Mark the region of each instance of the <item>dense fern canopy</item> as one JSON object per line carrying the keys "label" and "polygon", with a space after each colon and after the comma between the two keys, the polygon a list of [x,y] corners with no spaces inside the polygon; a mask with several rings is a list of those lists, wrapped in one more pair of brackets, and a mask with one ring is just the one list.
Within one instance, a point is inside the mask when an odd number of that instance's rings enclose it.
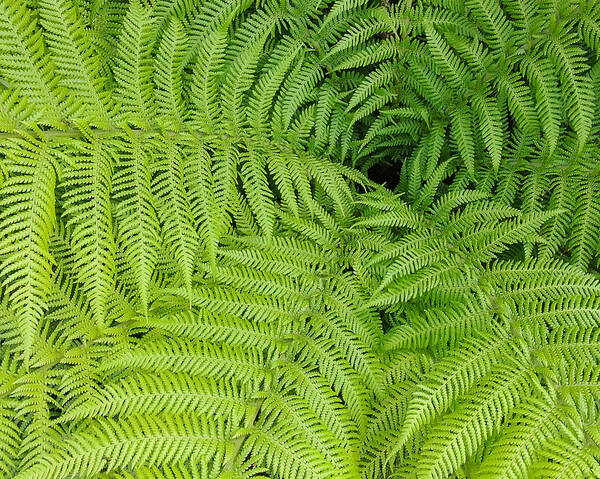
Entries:
{"label": "dense fern canopy", "polygon": [[502,479],[600,478],[600,100],[600,4],[593,0],[383,0],[0,0],[0,478],[35,479]]}

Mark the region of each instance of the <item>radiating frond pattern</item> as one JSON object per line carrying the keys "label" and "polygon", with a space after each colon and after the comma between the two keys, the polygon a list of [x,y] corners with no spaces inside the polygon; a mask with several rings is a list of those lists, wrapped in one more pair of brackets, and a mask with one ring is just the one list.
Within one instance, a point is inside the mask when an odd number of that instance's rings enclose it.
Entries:
{"label": "radiating frond pattern", "polygon": [[0,0],[0,478],[35,479],[403,479],[600,478],[600,186],[599,173],[600,9],[594,1],[473,0],[359,1],[133,0]]}

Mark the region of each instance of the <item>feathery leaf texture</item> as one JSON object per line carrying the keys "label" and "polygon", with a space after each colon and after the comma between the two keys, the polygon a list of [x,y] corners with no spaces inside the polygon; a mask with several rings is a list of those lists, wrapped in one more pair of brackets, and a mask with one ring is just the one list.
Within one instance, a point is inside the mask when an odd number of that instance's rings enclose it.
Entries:
{"label": "feathery leaf texture", "polygon": [[599,147],[600,9],[595,1],[467,0],[370,1],[120,0],[0,0],[0,478],[99,479],[402,479],[600,478],[600,152]]}

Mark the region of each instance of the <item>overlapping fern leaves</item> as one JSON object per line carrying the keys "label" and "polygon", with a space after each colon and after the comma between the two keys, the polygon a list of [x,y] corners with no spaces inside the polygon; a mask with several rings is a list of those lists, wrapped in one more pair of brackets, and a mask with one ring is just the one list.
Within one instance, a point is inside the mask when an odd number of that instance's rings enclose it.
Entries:
{"label": "overlapping fern leaves", "polygon": [[[542,239],[536,232],[545,217],[527,217],[513,210],[468,203],[460,213],[450,211],[459,197],[447,196],[431,209],[432,226],[413,226],[410,234],[384,248],[370,263],[383,266],[384,276],[370,304],[388,304],[400,309],[382,343],[390,390],[374,415],[376,427],[371,429],[365,474],[373,478],[391,471],[393,477],[480,477],[485,478],[560,477],[568,472],[576,477],[595,477],[598,468],[597,445],[585,429],[597,419],[597,382],[598,281],[577,268],[558,262],[517,260],[508,245],[518,240],[523,245]],[[384,219],[398,222],[398,212],[374,213],[362,224],[381,225]]]}
{"label": "overlapping fern leaves", "polygon": [[550,242],[546,249],[554,253],[568,248],[571,262],[587,268],[597,260],[596,220],[598,211],[595,179],[598,166],[598,33],[600,13],[597,2],[547,2],[496,0],[478,0],[465,2],[407,2],[368,9],[348,3],[328,16],[327,21],[348,23],[339,41],[323,58],[338,74],[361,67],[367,71],[341,88],[348,95],[342,105],[349,142],[342,137],[336,139],[341,156],[366,169],[379,162],[395,164],[400,171],[397,189],[412,202],[423,185],[436,175],[461,178],[454,186],[473,186],[497,191],[502,201],[532,213],[560,207],[566,213],[550,227]]}
{"label": "overlapping fern leaves", "polygon": [[[28,3],[0,0],[0,478],[143,478],[553,478],[600,477],[599,395],[600,291],[596,270],[599,220],[597,78],[599,8],[592,2],[475,1],[471,2],[341,2],[100,1],[42,0]],[[377,162],[397,162],[401,170],[396,194],[344,164],[349,161],[365,170]]]}
{"label": "overlapping fern leaves", "polygon": [[[316,211],[312,191],[315,187],[329,193],[339,211],[347,214],[352,196],[344,178],[345,170],[333,164],[324,167],[306,153],[293,147],[309,132],[291,126],[292,144],[283,136],[276,142],[264,141],[263,133],[266,111],[289,66],[291,42],[272,57],[260,76],[257,63],[265,61],[264,34],[249,43],[231,39],[218,31],[210,33],[201,48],[186,48],[181,24],[174,16],[158,39],[152,7],[133,1],[124,16],[110,65],[101,63],[108,58],[98,53],[76,7],[66,2],[50,2],[33,11],[4,1],[2,47],[6,95],[17,98],[15,105],[7,104],[2,139],[5,149],[4,169],[8,178],[4,189],[2,277],[21,324],[25,356],[30,354],[34,335],[50,285],[52,259],[47,253],[49,238],[57,224],[63,223],[67,239],[73,246],[79,280],[93,299],[94,317],[103,322],[109,291],[114,288],[118,249],[137,284],[142,311],[147,307],[151,277],[158,261],[160,245],[177,266],[182,284],[190,291],[199,242],[214,266],[218,239],[235,223],[273,235],[277,200],[298,217],[300,210]],[[253,34],[251,17],[237,35]],[[57,217],[54,208],[57,192],[62,209]],[[63,109],[46,115],[54,101]]]}

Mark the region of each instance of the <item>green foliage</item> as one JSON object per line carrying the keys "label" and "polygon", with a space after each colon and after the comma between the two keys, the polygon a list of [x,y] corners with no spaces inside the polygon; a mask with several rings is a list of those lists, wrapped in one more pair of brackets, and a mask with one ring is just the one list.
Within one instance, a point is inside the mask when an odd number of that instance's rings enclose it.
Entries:
{"label": "green foliage", "polygon": [[[0,0],[0,478],[179,479],[600,478],[600,279],[598,275],[600,215],[598,120],[600,9],[594,1],[456,0],[381,2],[135,0]],[[367,177],[372,172],[398,180],[394,192]]]}

